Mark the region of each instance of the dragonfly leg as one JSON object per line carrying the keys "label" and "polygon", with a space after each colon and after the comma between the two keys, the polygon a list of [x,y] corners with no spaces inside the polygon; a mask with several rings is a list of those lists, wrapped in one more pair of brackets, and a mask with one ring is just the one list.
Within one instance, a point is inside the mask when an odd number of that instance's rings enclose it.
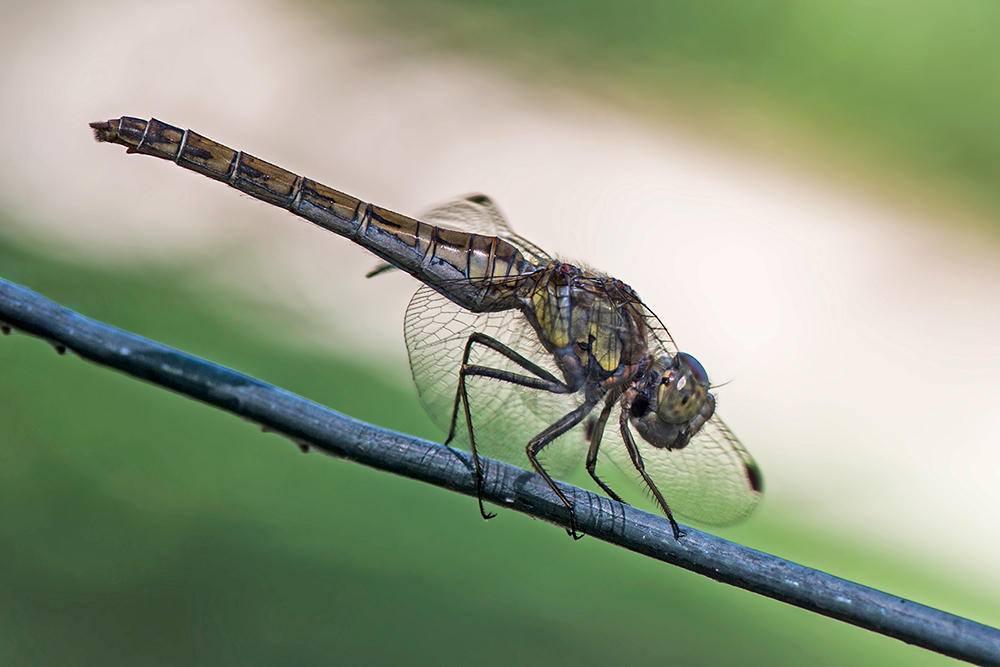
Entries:
{"label": "dragonfly leg", "polygon": [[597,400],[587,400],[577,408],[566,415],[530,441],[526,447],[526,454],[533,468],[546,482],[567,508],[570,515],[570,528],[566,532],[574,539],[579,539],[583,536],[577,532],[575,511],[572,505],[537,459],[538,455],[545,446],[580,423],[593,409]]}
{"label": "dragonfly leg", "polygon": [[486,520],[494,518],[497,514],[486,512],[483,504],[482,493],[483,475],[482,466],[475,443],[470,406],[467,393],[465,377],[467,368],[464,364],[460,371],[455,410],[453,414],[451,430],[445,444],[446,445],[451,441],[454,435],[459,399],[464,410],[470,445],[474,463],[476,482],[476,494],[481,516]]}
{"label": "dragonfly leg", "polygon": [[623,402],[619,423],[620,431],[627,451],[634,466],[651,492],[670,523],[675,540],[679,540],[683,533],[673,516],[668,504],[655,484],[645,471],[643,460],[628,426],[628,415],[631,405],[631,400],[626,398]]}
{"label": "dragonfly leg", "polygon": [[[464,365],[460,371],[456,403],[460,403],[464,411],[468,432],[469,440],[476,472],[477,492],[481,514],[486,519],[494,518],[495,514],[486,512],[483,507],[482,490],[483,472],[475,440],[471,411],[466,384],[466,378],[472,376],[492,378],[535,389],[551,391],[555,393],[565,393],[567,385],[557,382],[553,383],[549,381],[520,375],[499,369],[488,367],[469,365]],[[445,443],[447,445],[453,437],[457,415],[453,413],[451,433]],[[454,410],[457,413],[458,404]]]}
{"label": "dragonfly leg", "polygon": [[[497,340],[484,334],[475,331],[467,340],[464,353],[448,437],[445,442],[446,446],[452,441],[456,432],[458,414],[460,407],[464,412],[475,470],[477,495],[481,514],[484,519],[494,518],[495,514],[486,512],[482,500],[483,471],[475,441],[471,410],[466,384],[466,378],[472,376],[492,378],[535,389],[559,393],[572,393],[572,388],[547,371]],[[474,343],[483,345],[501,354],[537,377],[531,377],[494,368],[468,364]]]}
{"label": "dragonfly leg", "polygon": [[[545,369],[532,362],[508,346],[489,336],[475,331],[467,339],[463,355],[462,364],[462,370],[470,366],[469,361],[473,345],[479,344],[494,350],[527,371],[528,371],[547,383],[543,386],[533,387],[557,393],[572,393],[573,389]],[[460,391],[456,391],[456,395],[448,437],[445,442],[446,446],[454,438],[461,397]]]}
{"label": "dragonfly leg", "polygon": [[596,465],[603,432],[606,424],[615,403],[610,396],[606,401],[603,409],[593,427],[590,438],[590,444],[586,460],[586,470],[592,478],[608,496],[618,502],[628,504],[601,479],[596,475]]}

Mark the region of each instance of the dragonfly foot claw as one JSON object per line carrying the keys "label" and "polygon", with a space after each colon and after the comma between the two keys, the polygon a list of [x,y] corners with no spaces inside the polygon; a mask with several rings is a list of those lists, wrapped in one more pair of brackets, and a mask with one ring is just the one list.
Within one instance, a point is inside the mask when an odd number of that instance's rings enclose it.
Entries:
{"label": "dragonfly foot claw", "polygon": [[678,541],[687,534],[680,528],[680,527],[672,517],[670,517],[670,521],[674,539]]}
{"label": "dragonfly foot claw", "polygon": [[483,505],[482,498],[479,498],[479,507],[481,515],[484,520],[489,520],[496,517],[498,515],[495,513],[486,511]]}

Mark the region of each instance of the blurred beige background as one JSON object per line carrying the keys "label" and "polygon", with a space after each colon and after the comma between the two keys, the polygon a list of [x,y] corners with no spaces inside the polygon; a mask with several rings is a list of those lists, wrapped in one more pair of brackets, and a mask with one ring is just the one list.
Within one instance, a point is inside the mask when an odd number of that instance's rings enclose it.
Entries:
{"label": "blurred beige background", "polygon": [[126,115],[160,118],[408,215],[455,195],[481,190],[497,200],[519,232],[549,251],[604,270],[630,283],[669,327],[678,344],[701,359],[720,388],[720,412],[763,466],[768,490],[762,512],[778,512],[982,578],[982,586],[1000,592],[1000,247],[935,214],[895,210],[872,195],[826,184],[820,178],[670,127],[640,123],[590,99],[409,48],[358,25],[350,14],[316,22],[283,5],[257,0],[156,3],[97,0],[53,4],[5,1],[0,35],[0,199],[31,225],[2,231],[88,262],[184,262],[202,293],[222,300],[234,293],[287,304],[308,316],[312,329],[274,335],[369,356],[407,381],[401,317],[413,286],[404,275],[365,281],[374,260],[348,243],[190,172],[93,142],[86,122]]}

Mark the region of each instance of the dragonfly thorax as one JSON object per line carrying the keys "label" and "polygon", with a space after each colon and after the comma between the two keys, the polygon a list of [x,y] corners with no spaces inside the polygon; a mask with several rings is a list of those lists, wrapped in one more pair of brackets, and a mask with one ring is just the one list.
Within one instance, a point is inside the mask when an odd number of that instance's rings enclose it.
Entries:
{"label": "dragonfly thorax", "polygon": [[648,354],[644,316],[636,309],[637,298],[631,288],[620,281],[565,263],[553,262],[524,282],[521,292],[522,309],[546,349],[554,355],[569,384],[575,390],[589,384],[595,389],[602,384],[607,388],[623,381],[631,375]]}

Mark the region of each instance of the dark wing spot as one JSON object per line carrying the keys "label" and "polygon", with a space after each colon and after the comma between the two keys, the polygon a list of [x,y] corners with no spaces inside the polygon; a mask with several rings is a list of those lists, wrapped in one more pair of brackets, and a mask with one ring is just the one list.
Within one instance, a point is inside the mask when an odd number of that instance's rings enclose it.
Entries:
{"label": "dark wing spot", "polygon": [[762,493],[763,489],[763,480],[761,470],[753,463],[745,464],[745,470],[747,478],[752,490],[757,493]]}

